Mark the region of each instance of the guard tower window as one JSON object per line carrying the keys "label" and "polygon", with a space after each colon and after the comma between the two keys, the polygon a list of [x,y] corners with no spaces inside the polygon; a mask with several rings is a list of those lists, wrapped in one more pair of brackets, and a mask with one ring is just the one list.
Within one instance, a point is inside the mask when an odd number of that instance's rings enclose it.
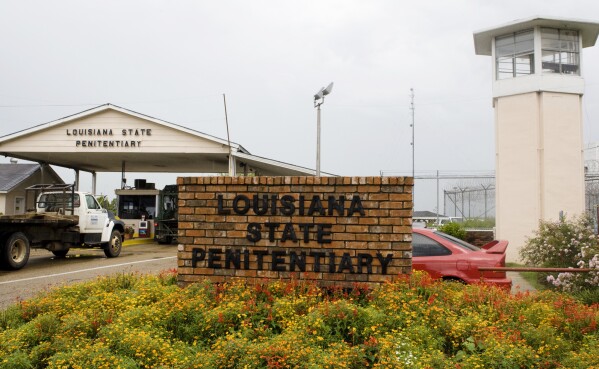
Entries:
{"label": "guard tower window", "polygon": [[498,37],[495,39],[496,75],[496,79],[504,79],[533,74],[534,72],[534,33],[532,29]]}
{"label": "guard tower window", "polygon": [[551,28],[541,28],[542,52],[542,73],[547,74],[554,73],[576,75],[580,75],[580,63],[579,40],[579,36],[577,31]]}

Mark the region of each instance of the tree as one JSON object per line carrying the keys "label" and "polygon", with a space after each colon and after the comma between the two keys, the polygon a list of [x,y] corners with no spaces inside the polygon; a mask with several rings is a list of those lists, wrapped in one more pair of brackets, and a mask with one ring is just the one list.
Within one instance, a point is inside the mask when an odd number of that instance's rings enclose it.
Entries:
{"label": "tree", "polygon": [[111,199],[113,200],[109,200],[108,201],[107,196],[98,196],[98,200],[101,206],[106,209],[116,214],[117,212],[117,205],[116,198]]}

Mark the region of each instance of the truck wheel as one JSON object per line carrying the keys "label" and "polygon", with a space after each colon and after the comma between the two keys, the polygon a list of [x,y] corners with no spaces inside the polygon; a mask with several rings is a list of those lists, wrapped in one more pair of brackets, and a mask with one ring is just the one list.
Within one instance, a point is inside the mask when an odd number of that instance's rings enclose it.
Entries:
{"label": "truck wheel", "polygon": [[51,252],[58,258],[62,258],[66,257],[66,256],[69,251],[69,249],[65,249],[61,250],[56,250]]}
{"label": "truck wheel", "polygon": [[110,241],[104,245],[104,252],[106,256],[110,258],[119,256],[122,248],[122,240],[121,233],[117,230],[113,230],[111,234]]}
{"label": "truck wheel", "polygon": [[2,266],[8,269],[15,270],[21,269],[27,264],[30,253],[30,246],[28,238],[21,232],[15,232],[7,238],[2,249],[1,258]]}

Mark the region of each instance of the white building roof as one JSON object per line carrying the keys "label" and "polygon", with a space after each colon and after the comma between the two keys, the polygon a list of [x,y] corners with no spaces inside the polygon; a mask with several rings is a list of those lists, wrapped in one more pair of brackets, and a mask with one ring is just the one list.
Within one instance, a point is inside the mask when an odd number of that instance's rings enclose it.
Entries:
{"label": "white building roof", "polygon": [[314,175],[314,170],[274,160],[252,155],[239,144],[219,138],[110,104],[105,104],[73,115],[0,137],[0,154],[11,157],[91,172],[154,172],[177,173],[228,173],[228,158],[230,152],[236,159],[238,173],[247,168],[257,175]]}

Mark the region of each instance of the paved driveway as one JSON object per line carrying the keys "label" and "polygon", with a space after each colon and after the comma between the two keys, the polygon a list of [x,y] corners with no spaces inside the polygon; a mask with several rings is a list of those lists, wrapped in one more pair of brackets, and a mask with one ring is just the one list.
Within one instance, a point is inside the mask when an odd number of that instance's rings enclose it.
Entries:
{"label": "paved driveway", "polygon": [[29,262],[23,269],[16,271],[8,271],[0,270],[0,310],[5,308],[19,300],[30,298],[42,291],[58,286],[70,284],[93,279],[99,276],[120,273],[155,273],[177,267],[177,245],[160,245],[156,243],[132,244],[128,240],[119,257],[107,259],[101,249],[72,249],[65,259],[55,258],[53,254],[45,250],[32,250]]}

